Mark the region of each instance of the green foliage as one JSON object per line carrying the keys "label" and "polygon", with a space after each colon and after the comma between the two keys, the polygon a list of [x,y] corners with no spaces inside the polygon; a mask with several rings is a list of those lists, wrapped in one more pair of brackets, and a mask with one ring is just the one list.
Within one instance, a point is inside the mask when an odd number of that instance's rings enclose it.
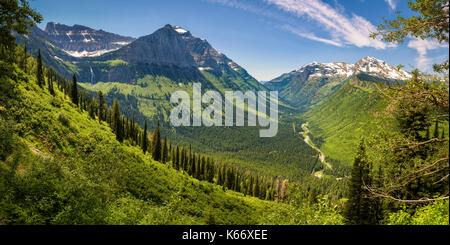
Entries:
{"label": "green foliage", "polygon": [[[62,90],[55,90],[55,96],[37,86],[34,75],[24,74],[24,79],[6,80],[14,85],[8,96],[8,103],[0,104],[0,145],[9,147],[0,161],[0,222],[6,224],[204,224],[211,221],[213,215],[215,224],[259,224],[269,208],[280,204],[247,197],[232,191],[224,191],[214,184],[197,180],[166,165],[153,161],[149,155],[144,155],[141,149],[125,139],[123,143],[118,142],[109,127],[90,118],[87,112],[74,106],[64,95],[64,87],[70,83],[58,82]],[[209,215],[204,207],[212,207]],[[15,73],[22,74],[19,68],[15,67]],[[4,118],[13,118],[9,122]]]}
{"label": "green foliage", "polygon": [[61,122],[62,125],[68,127],[70,127],[70,121],[66,115],[62,113],[61,112],[58,116],[58,121]]}
{"label": "green foliage", "polygon": [[2,10],[0,13],[0,18],[1,22],[0,29],[0,55],[1,59],[9,60],[9,64],[13,59],[13,54],[15,46],[15,39],[12,34],[12,31],[16,32],[20,34],[24,34],[28,33],[28,28],[34,26],[36,22],[40,23],[42,20],[42,16],[38,13],[33,10],[29,5],[28,1],[24,0],[10,0],[6,1],[0,1],[0,7]]}
{"label": "green foliage", "polygon": [[[415,12],[415,15],[407,18],[398,15],[396,19],[392,20],[385,20],[385,24],[382,24],[377,27],[377,32],[371,34],[371,37],[376,38],[377,36],[381,36],[383,41],[403,43],[406,38],[411,36],[421,39],[432,39],[436,40],[440,43],[449,43],[449,0],[408,0],[408,5],[411,10]],[[441,73],[448,74],[449,66],[449,62],[448,60],[442,63],[434,65],[434,71]]]}
{"label": "green foliage", "polygon": [[412,214],[406,206],[401,210],[390,214],[387,220],[386,224],[391,225],[449,225],[449,200],[440,200],[442,201],[437,201],[416,209]]}

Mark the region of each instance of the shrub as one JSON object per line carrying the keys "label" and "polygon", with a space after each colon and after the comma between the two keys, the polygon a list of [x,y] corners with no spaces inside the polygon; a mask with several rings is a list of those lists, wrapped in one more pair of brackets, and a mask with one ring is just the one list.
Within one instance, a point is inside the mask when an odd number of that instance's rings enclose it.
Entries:
{"label": "shrub", "polygon": [[58,117],[58,119],[62,124],[63,125],[67,127],[71,126],[70,125],[70,121],[69,119],[65,114],[61,113],[60,113]]}

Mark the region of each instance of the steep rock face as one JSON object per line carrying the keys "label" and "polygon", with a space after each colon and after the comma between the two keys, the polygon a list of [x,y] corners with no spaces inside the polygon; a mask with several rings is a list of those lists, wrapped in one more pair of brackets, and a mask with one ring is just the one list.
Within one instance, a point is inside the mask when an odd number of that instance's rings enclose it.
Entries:
{"label": "steep rock face", "polygon": [[298,69],[274,79],[269,82],[265,83],[265,86],[272,90],[276,90],[280,92],[280,96],[295,106],[308,106],[319,102],[330,95],[340,87],[345,80],[352,76],[364,74],[391,82],[394,81],[405,80],[411,77],[411,74],[403,70],[399,70],[383,61],[372,57],[366,57],[353,64],[343,62],[321,63],[314,62],[303,66]]}
{"label": "steep rock face", "polygon": [[85,26],[79,25],[69,26],[50,21],[45,28],[45,32],[48,36],[48,41],[59,48],[76,57],[84,57],[97,56],[112,51],[116,50],[134,41],[134,38],[122,36],[112,33],[106,32],[102,30],[95,30]]}
{"label": "steep rock face", "polygon": [[134,42],[113,54],[104,56],[103,59],[108,59],[113,56],[131,63],[143,63],[166,64],[176,65],[182,67],[197,67],[205,70],[218,68],[222,65],[229,65],[238,66],[224,55],[216,51],[206,40],[194,37],[189,31],[185,30],[178,26],[167,25],[151,34],[140,38]]}

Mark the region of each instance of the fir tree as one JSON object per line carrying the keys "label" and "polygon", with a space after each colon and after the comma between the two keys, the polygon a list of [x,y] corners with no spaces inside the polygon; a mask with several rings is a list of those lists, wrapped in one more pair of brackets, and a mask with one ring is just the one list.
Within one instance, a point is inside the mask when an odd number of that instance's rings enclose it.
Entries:
{"label": "fir tree", "polygon": [[168,154],[167,139],[165,135],[164,140],[164,142],[162,148],[162,162],[165,163],[166,163],[168,158]]}
{"label": "fir tree", "polygon": [[77,85],[77,79],[75,74],[73,74],[73,77],[70,92],[71,92],[71,96],[70,96],[73,103],[74,104],[78,106],[79,100],[78,90]]}
{"label": "fir tree", "polygon": [[115,99],[113,105],[111,123],[111,127],[113,131],[116,135],[117,140],[120,142],[124,141],[123,140],[123,129],[122,122],[121,118],[119,105],[117,99]]}
{"label": "fir tree", "polygon": [[373,202],[369,195],[368,191],[366,190],[365,185],[371,185],[370,176],[370,165],[367,160],[366,152],[365,148],[364,141],[361,141],[357,154],[354,160],[353,166],[351,171],[351,175],[349,184],[349,188],[348,199],[345,205],[344,213],[344,217],[347,224],[352,224],[356,225],[365,224],[372,224],[374,219],[372,211]]}
{"label": "fir tree", "polygon": [[55,93],[53,83],[53,77],[52,70],[49,70],[49,74],[50,73],[48,77],[48,90],[51,95],[55,95]]}
{"label": "fir tree", "polygon": [[42,87],[44,85],[43,70],[43,63],[42,61],[40,49],[38,50],[37,65],[37,71],[36,76],[39,87]]}
{"label": "fir tree", "polygon": [[88,112],[89,116],[93,119],[95,120],[95,103],[94,105],[95,101],[93,100],[89,103]]}
{"label": "fir tree", "polygon": [[28,59],[27,46],[28,45],[24,44],[23,56],[22,57],[21,66],[25,73],[27,73],[27,61]]}
{"label": "fir tree", "polygon": [[154,130],[152,137],[152,156],[155,161],[160,161],[161,159],[161,138],[159,128],[159,124]]}
{"label": "fir tree", "polygon": [[97,94],[98,102],[98,118],[99,122],[104,121],[106,118],[105,114],[106,104],[105,99],[102,92],[100,91],[99,90]]}
{"label": "fir tree", "polygon": [[148,147],[148,143],[147,128],[147,121],[145,121],[144,126],[144,131],[142,135],[142,149],[144,153],[144,155],[147,151]]}

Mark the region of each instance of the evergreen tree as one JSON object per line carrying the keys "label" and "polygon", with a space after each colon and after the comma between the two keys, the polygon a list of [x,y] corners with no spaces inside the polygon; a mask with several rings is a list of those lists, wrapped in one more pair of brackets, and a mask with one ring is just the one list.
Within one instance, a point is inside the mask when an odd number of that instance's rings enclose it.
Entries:
{"label": "evergreen tree", "polygon": [[43,63],[42,61],[40,49],[38,50],[37,65],[37,71],[36,76],[39,87],[42,87],[44,85],[43,68]]}
{"label": "evergreen tree", "polygon": [[111,127],[113,131],[116,135],[117,140],[120,142],[124,141],[123,140],[123,131],[122,120],[121,118],[119,105],[117,99],[115,99],[113,105],[111,123]]}
{"label": "evergreen tree", "polygon": [[95,101],[93,100],[89,103],[88,112],[88,113],[91,118],[95,120]]}
{"label": "evergreen tree", "polygon": [[148,147],[148,143],[147,126],[147,121],[145,121],[144,126],[144,131],[142,137],[142,149],[144,153],[144,155],[147,151]]}
{"label": "evergreen tree", "polygon": [[23,57],[22,55],[21,68],[25,71],[23,72],[27,73],[27,61],[28,59],[27,46],[28,45],[24,44]]}
{"label": "evergreen tree", "polygon": [[77,85],[77,79],[75,74],[73,74],[73,77],[70,92],[71,92],[71,96],[70,96],[73,103],[74,104],[78,106],[79,102],[78,88]]}
{"label": "evergreen tree", "polygon": [[371,185],[370,176],[370,165],[367,160],[366,152],[364,142],[362,139],[357,154],[354,160],[349,184],[349,188],[348,199],[345,205],[344,213],[344,217],[347,224],[353,224],[357,225],[364,224],[374,224],[374,219],[372,211],[372,200],[368,192],[365,187],[365,185]]}
{"label": "evergreen tree", "polygon": [[174,156],[172,159],[173,167],[178,170],[179,170],[179,149],[178,144],[175,149]]}
{"label": "evergreen tree", "polygon": [[99,122],[104,121],[106,118],[105,114],[106,104],[105,99],[102,92],[100,91],[99,90],[97,94],[98,102],[98,118]]}
{"label": "evergreen tree", "polygon": [[165,135],[164,140],[164,141],[162,149],[162,162],[165,163],[166,163],[168,158],[168,154],[167,139]]}
{"label": "evergreen tree", "polygon": [[53,83],[53,71],[51,68],[48,73],[49,73],[48,78],[48,90],[51,95],[55,95],[55,93]]}
{"label": "evergreen tree", "polygon": [[159,124],[154,130],[152,137],[152,156],[155,161],[160,161],[161,159],[161,138],[159,128]]}

